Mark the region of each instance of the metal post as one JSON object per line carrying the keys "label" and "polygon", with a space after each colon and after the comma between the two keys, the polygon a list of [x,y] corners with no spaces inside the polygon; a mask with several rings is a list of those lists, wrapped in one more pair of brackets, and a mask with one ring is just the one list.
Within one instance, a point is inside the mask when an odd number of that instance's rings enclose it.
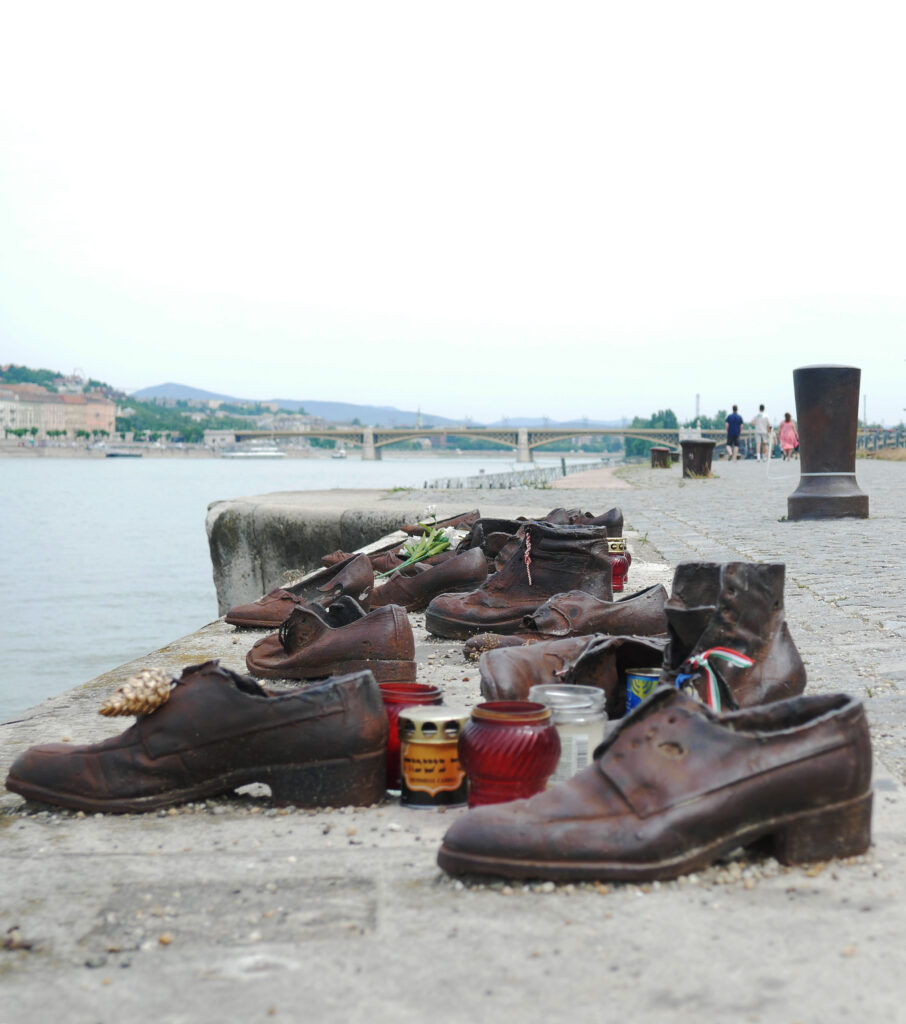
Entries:
{"label": "metal post", "polygon": [[800,483],[795,492],[788,497],[788,519],[868,518],[868,496],[859,489],[855,477],[855,461],[858,426],[858,401],[861,372],[859,368],[846,366],[819,365],[794,369],[794,386],[800,444]]}

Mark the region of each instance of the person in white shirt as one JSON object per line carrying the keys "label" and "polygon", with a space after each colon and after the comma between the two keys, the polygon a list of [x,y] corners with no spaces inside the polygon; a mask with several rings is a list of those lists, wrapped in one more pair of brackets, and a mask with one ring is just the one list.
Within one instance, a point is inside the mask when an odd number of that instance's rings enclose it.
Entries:
{"label": "person in white shirt", "polygon": [[771,427],[770,423],[765,413],[765,409],[764,404],[760,404],[758,413],[751,422],[754,429],[755,435],[756,457],[759,461],[768,458],[768,444]]}

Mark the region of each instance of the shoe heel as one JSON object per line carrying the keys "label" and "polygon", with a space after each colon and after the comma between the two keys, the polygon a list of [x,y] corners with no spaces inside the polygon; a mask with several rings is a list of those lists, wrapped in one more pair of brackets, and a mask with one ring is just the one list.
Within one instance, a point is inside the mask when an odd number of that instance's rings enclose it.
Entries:
{"label": "shoe heel", "polygon": [[275,806],[319,807],[364,806],[382,802],[385,798],[386,754],[383,749],[378,752],[357,758],[339,759],[304,765],[273,767],[262,780],[269,784]]}
{"label": "shoe heel", "polygon": [[774,856],[782,863],[787,864],[826,860],[831,858],[855,856],[866,852],[870,845],[872,805],[873,794],[870,792],[864,796],[848,802],[802,814],[776,832],[773,837]]}

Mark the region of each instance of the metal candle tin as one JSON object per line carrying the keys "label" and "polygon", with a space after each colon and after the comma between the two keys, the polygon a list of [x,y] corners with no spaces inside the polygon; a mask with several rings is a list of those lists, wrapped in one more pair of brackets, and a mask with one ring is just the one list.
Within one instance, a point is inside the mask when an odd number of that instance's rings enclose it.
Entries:
{"label": "metal candle tin", "polygon": [[626,669],[626,712],[630,712],[649,696],[657,686],[659,681],[661,672],[660,668],[642,668],[638,669]]}
{"label": "metal candle tin", "polygon": [[401,712],[398,721],[399,727],[401,763],[401,805],[411,807],[444,807],[465,805],[468,798],[468,780],[459,760],[458,747],[459,736],[469,718],[468,711],[444,707],[421,706],[407,708]]}

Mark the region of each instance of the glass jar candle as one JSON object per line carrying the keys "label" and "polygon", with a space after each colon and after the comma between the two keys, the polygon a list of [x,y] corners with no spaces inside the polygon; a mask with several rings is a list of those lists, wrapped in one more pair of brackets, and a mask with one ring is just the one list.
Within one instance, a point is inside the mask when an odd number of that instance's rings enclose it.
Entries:
{"label": "glass jar candle", "polygon": [[628,575],[628,570],[632,560],[631,554],[627,551],[625,537],[607,538],[608,550],[608,556],[611,563],[612,577],[612,589],[614,593],[623,592]]}
{"label": "glass jar candle", "polygon": [[441,691],[436,686],[414,683],[379,683],[389,724],[386,763],[386,788],[393,792],[399,792],[401,787],[400,746],[398,719],[400,713],[404,708],[419,705],[440,705],[443,699]]}
{"label": "glass jar candle", "polygon": [[460,763],[458,753],[458,739],[469,717],[467,711],[451,707],[405,707],[397,718],[400,741],[401,790],[400,805],[406,807],[421,808],[462,806],[467,803],[468,786],[466,774]]}
{"label": "glass jar candle", "polygon": [[561,748],[561,755],[557,766],[549,781],[548,786],[571,778],[590,764],[595,749],[605,738],[607,715],[605,710],[606,696],[604,691],[595,687],[560,684],[541,684],[531,687],[528,699],[542,703],[550,707],[552,720],[558,732]]}
{"label": "glass jar candle", "polygon": [[560,740],[547,705],[531,701],[493,701],[480,704],[472,709],[471,716],[459,739],[459,754],[461,763],[469,778],[469,807],[497,803],[530,796],[543,791],[560,758]]}

